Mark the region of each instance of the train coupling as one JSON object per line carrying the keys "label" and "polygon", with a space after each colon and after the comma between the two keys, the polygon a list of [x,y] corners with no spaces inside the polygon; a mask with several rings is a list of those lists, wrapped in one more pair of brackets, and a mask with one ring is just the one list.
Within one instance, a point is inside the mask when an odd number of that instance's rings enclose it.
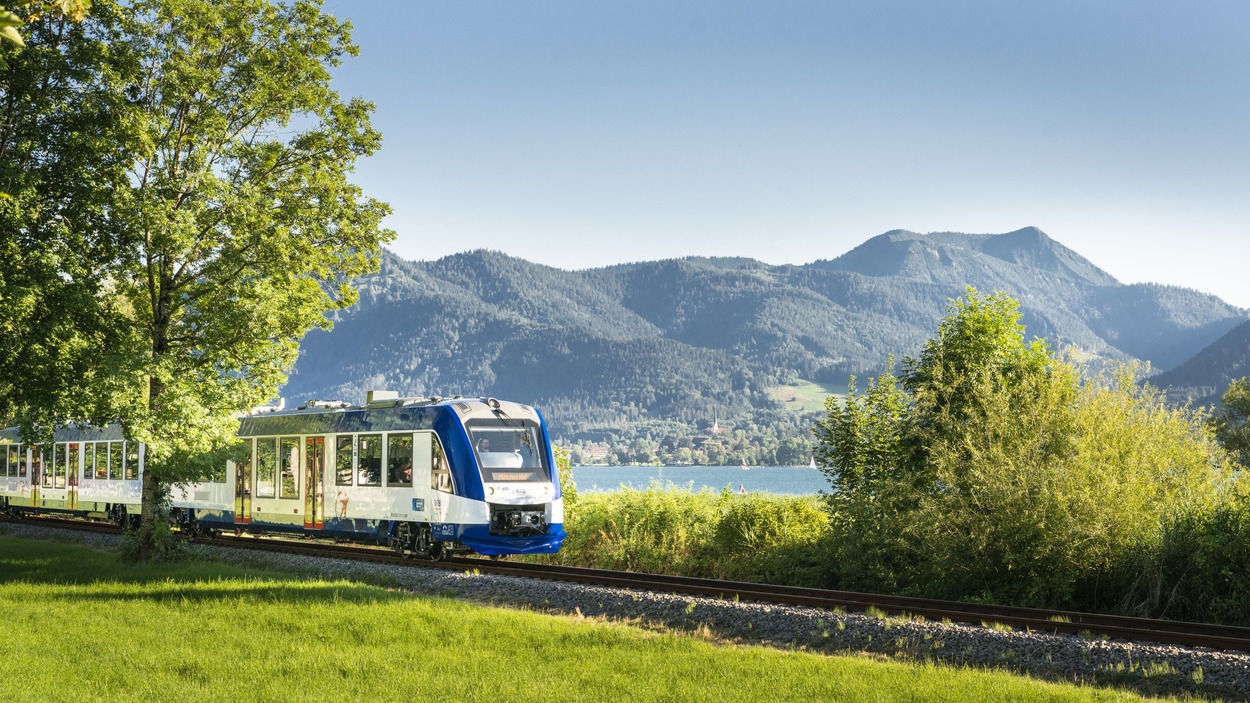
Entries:
{"label": "train coupling", "polygon": [[497,536],[520,537],[542,535],[547,533],[546,508],[542,505],[519,506],[511,505],[501,505],[491,504],[490,509],[490,535]]}

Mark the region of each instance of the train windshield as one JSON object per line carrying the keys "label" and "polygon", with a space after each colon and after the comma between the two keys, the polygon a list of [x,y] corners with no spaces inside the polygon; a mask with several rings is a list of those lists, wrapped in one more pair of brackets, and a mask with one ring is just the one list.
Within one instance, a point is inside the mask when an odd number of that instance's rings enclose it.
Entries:
{"label": "train windshield", "polygon": [[547,459],[540,427],[534,421],[501,419],[497,420],[470,420],[467,429],[485,482],[545,482],[550,480]]}

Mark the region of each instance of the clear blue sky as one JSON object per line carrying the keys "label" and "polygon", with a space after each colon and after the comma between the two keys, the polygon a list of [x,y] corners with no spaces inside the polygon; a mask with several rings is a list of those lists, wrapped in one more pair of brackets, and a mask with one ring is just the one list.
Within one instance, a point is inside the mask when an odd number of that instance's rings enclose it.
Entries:
{"label": "clear blue sky", "polygon": [[1125,282],[1150,281],[1196,288],[1250,308],[1250,2],[936,0],[929,2],[590,0],[326,0],[327,11],[351,22],[362,54],[336,71],[337,90],[374,101],[384,143],[380,153],[359,165],[355,181],[393,206],[394,251],[408,259],[430,259],[484,247],[569,270],[688,255],[748,256],[779,265],[833,257],[888,229],[993,233],[1036,225]]}

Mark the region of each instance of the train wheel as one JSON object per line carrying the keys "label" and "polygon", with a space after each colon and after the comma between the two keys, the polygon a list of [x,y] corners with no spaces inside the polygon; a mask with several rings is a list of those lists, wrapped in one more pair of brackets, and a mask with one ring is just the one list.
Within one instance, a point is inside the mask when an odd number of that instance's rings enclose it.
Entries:
{"label": "train wheel", "polygon": [[440,561],[446,558],[448,555],[441,542],[435,542],[430,548],[429,554],[432,561]]}
{"label": "train wheel", "polygon": [[414,552],[419,556],[430,559],[432,543],[431,534],[429,528],[424,526],[419,526],[416,531],[414,542]]}
{"label": "train wheel", "polygon": [[412,534],[410,523],[400,523],[396,529],[395,535],[392,537],[391,544],[394,551],[407,558],[412,556],[416,540],[416,536]]}

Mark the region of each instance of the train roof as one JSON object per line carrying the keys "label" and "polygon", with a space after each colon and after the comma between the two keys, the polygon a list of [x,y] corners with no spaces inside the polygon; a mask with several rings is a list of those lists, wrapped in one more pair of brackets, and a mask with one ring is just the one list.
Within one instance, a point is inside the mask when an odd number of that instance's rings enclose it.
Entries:
{"label": "train roof", "polygon": [[[538,413],[532,406],[490,398],[440,398],[387,397],[356,406],[342,401],[308,401],[297,408],[277,410],[262,409],[241,417],[238,436],[245,437],[290,434],[328,434],[432,429],[437,418],[452,411],[463,423],[473,419],[504,418],[540,421]],[[119,441],[124,439],[122,427],[116,423],[103,427],[71,425],[58,427],[55,432],[55,441]],[[24,442],[17,427],[0,429],[0,444]]]}
{"label": "train roof", "polygon": [[298,408],[255,412],[240,419],[239,437],[285,434],[348,433],[432,429],[436,419],[448,413],[454,413],[463,423],[473,419],[505,418],[539,421],[539,415],[532,406],[489,398],[410,398],[390,397],[357,406],[340,401],[309,401]]}

